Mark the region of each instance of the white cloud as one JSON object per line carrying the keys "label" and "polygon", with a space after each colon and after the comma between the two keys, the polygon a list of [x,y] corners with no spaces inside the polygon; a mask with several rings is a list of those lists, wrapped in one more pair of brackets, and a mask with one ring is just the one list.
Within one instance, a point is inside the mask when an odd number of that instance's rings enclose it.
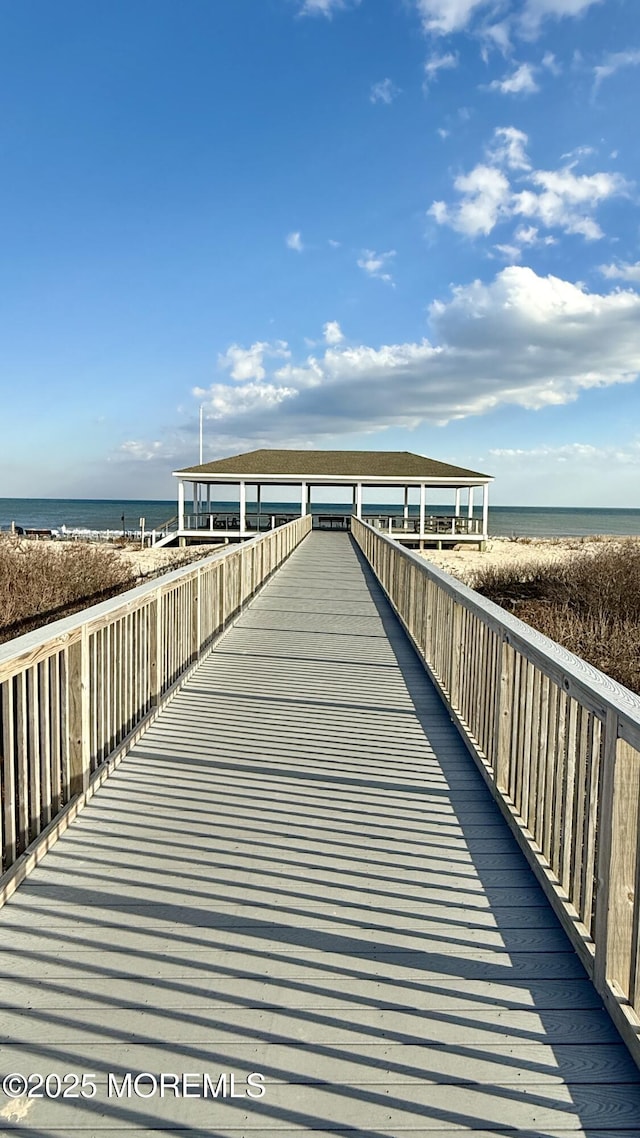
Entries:
{"label": "white cloud", "polygon": [[501,499],[516,503],[527,501],[570,506],[597,507],[635,505],[632,487],[636,484],[640,465],[640,442],[636,439],[625,440],[621,443],[605,445],[579,441],[555,445],[540,444],[488,450],[480,469],[488,469],[495,477]]}
{"label": "white cloud", "polygon": [[514,195],[513,202],[514,213],[537,219],[547,228],[561,228],[565,233],[580,234],[591,241],[603,235],[600,227],[591,215],[602,202],[625,191],[625,182],[618,174],[598,173],[591,175],[575,175],[569,167],[556,171],[533,171],[530,176],[533,183],[540,188],[540,192],[525,190]]}
{"label": "white cloud", "polygon": [[612,279],[623,280],[631,282],[640,282],[640,261],[633,263],[627,263],[621,262],[617,264],[602,265],[600,270],[606,278]]}
{"label": "white cloud", "polygon": [[391,104],[400,93],[400,89],[396,87],[390,78],[385,79],[371,86],[369,98],[372,103],[376,103],[381,102],[387,105]]}
{"label": "white cloud", "polygon": [[232,344],[223,355],[218,357],[218,366],[224,369],[229,369],[232,378],[240,383],[249,380],[263,380],[267,374],[264,365],[265,356],[288,358],[291,354],[286,343],[282,340],[273,344],[266,342],[257,342],[245,349],[236,344]]}
{"label": "white cloud", "polygon": [[522,28],[525,34],[537,34],[544,19],[549,17],[564,18],[562,17],[580,16],[595,4],[603,2],[603,0],[526,0],[521,19]]}
{"label": "white cloud", "polygon": [[557,243],[557,239],[550,235],[540,236],[538,228],[534,226],[519,225],[514,233],[514,239],[522,246],[532,246],[540,244],[549,246]]}
{"label": "white cloud", "polygon": [[261,416],[265,411],[271,411],[285,401],[296,397],[299,393],[295,388],[261,382],[252,381],[236,388],[218,382],[206,389],[198,387],[193,390],[194,396],[201,400],[206,400],[207,419],[223,420],[256,413]]}
{"label": "white cloud", "polygon": [[519,226],[514,235],[515,239],[519,241],[523,245],[531,245],[536,243],[538,238],[538,228],[531,226]]}
{"label": "white cloud", "polygon": [[594,147],[585,145],[581,145],[574,148],[570,151],[562,154],[561,158],[566,161],[570,168],[574,168],[584,158],[594,155],[596,151]]}
{"label": "white cloud", "polygon": [[587,9],[597,3],[603,2],[603,0],[526,0],[525,8],[537,16],[555,16],[559,17],[572,16],[578,16],[587,11]]}
{"label": "white cloud", "polygon": [[494,80],[489,84],[489,88],[493,90],[497,90],[504,94],[530,94],[538,91],[539,87],[535,80],[534,73],[534,67],[528,63],[523,63],[516,68],[511,74],[506,76],[501,80]]}
{"label": "white cloud", "polygon": [[377,253],[372,250],[363,250],[361,257],[357,261],[358,266],[370,276],[384,281],[393,285],[393,279],[391,275],[388,271],[388,262],[396,256],[396,250],[391,250],[384,253]]}
{"label": "white cloud", "polygon": [[462,201],[452,208],[441,201],[435,201],[427,212],[441,225],[446,224],[457,231],[471,237],[490,234],[501,219],[508,217],[511,194],[510,184],[505,174],[499,169],[480,163],[468,175],[460,175],[455,179],[454,188],[462,197]]}
{"label": "white cloud", "polygon": [[454,69],[458,66],[458,55],[450,52],[439,55],[434,53],[426,60],[424,65],[425,79],[425,87],[437,78],[440,71]]}
{"label": "white cloud", "polygon": [[487,451],[493,458],[528,462],[539,459],[559,462],[584,463],[640,465],[640,441],[635,441],[622,447],[610,446],[598,446],[577,442],[553,446],[544,444],[529,448],[496,448]]}
{"label": "white cloud", "polygon": [[325,342],[329,345],[336,345],[340,343],[344,340],[344,335],[340,327],[339,321],[331,321],[323,324],[323,333]]}
{"label": "white cloud", "polygon": [[434,302],[428,310],[435,340],[375,346],[327,346],[323,354],[280,366],[264,380],[253,379],[242,385],[215,383],[207,393],[198,388],[195,394],[208,402],[208,413],[217,419],[217,437],[269,438],[267,445],[294,439],[379,430],[391,426],[415,427],[424,421],[435,424],[486,413],[508,404],[532,409],[565,404],[577,398],[582,390],[633,381],[640,371],[640,296],[632,291],[616,291],[608,295],[590,294],[578,285],[550,276],[541,278],[528,267],[511,266],[502,270],[489,285],[479,281],[455,288],[449,300]]}
{"label": "white cloud", "polygon": [[470,22],[474,14],[487,4],[490,0],[416,0],[417,9],[422,19],[423,27],[427,33],[444,35],[463,30]]}
{"label": "white cloud", "polygon": [[340,248],[341,246],[341,242],[337,240],[329,238],[328,243],[332,248]]}
{"label": "white cloud", "polygon": [[538,228],[530,225],[519,225],[512,236],[513,244],[497,244],[494,248],[509,260],[514,262],[521,260],[524,248],[531,248],[539,245],[548,246],[556,244],[556,238],[550,235],[540,235]]}
{"label": "white cloud", "polygon": [[127,440],[120,445],[115,456],[137,462],[148,462],[159,459],[167,460],[173,458],[172,448],[164,442],[159,441]]}
{"label": "white cloud", "polygon": [[531,164],[526,153],[526,147],[528,143],[528,136],[524,132],[512,127],[501,127],[494,130],[492,143],[488,150],[488,156],[491,161],[500,165],[504,165],[513,170],[531,170]]}
{"label": "white cloud", "polygon": [[481,26],[480,33],[485,43],[482,49],[482,56],[485,62],[488,62],[489,54],[488,47],[498,48],[505,55],[511,50],[511,36],[510,21],[506,19],[493,24]]}
{"label": "white cloud", "polygon": [[498,245],[494,248],[511,264],[515,264],[516,261],[522,261],[523,251],[519,245]]}
{"label": "white cloud", "polygon": [[520,260],[522,255],[522,251],[520,247],[516,245],[504,244],[496,244],[495,249],[504,256],[506,260],[513,263]]}
{"label": "white cloud", "polygon": [[[304,0],[300,9],[300,15],[318,16],[319,15],[330,19],[335,12],[343,10],[348,7],[347,0]],[[352,0],[352,4],[358,4],[361,0]]]}
{"label": "white cloud", "polygon": [[[538,34],[541,25],[545,18],[579,16],[595,4],[604,0],[524,0],[524,4],[518,13],[511,11],[506,18],[492,24],[481,21],[477,29],[482,38],[491,40],[505,52],[509,47],[511,26],[515,23],[521,34],[530,37]],[[423,30],[430,35],[447,35],[471,29],[476,17],[488,12],[490,17],[504,12],[505,4],[495,0],[415,0],[415,5],[422,22]]]}
{"label": "white cloud", "polygon": [[595,82],[596,90],[604,80],[612,76],[621,69],[627,67],[640,65],[640,50],[636,49],[615,53],[611,53],[606,56],[604,63],[594,68]]}
{"label": "white cloud", "polygon": [[541,63],[542,67],[550,71],[554,75],[559,75],[562,70],[555,57],[554,53],[546,50]]}
{"label": "white cloud", "polygon": [[299,252],[302,252],[304,248],[301,238],[301,234],[299,231],[295,231],[288,234],[286,238],[286,244],[289,249]]}
{"label": "white cloud", "polygon": [[[589,240],[601,238],[602,232],[593,215],[602,202],[625,193],[628,188],[623,178],[616,173],[600,172],[589,175],[576,175],[571,164],[554,171],[531,169],[525,150],[527,136],[513,128],[500,128],[494,132],[492,145],[487,149],[488,162],[480,163],[467,174],[457,176],[453,185],[460,199],[451,204],[440,201],[434,202],[428,211],[438,224],[446,225],[469,237],[490,234],[497,225],[514,217],[521,217],[538,223],[548,229],[554,228],[568,234],[578,234]],[[529,186],[522,189],[514,188],[503,166],[520,172],[519,183],[528,182]]]}

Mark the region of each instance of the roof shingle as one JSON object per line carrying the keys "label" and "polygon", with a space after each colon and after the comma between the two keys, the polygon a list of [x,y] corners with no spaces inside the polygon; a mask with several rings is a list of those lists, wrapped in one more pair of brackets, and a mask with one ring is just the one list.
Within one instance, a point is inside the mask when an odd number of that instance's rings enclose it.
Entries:
{"label": "roof shingle", "polygon": [[490,478],[491,476],[409,452],[326,450],[293,450],[262,449],[182,469],[174,473],[183,475],[208,474],[254,475],[259,476],[275,475],[308,477],[335,476],[351,477],[436,478]]}

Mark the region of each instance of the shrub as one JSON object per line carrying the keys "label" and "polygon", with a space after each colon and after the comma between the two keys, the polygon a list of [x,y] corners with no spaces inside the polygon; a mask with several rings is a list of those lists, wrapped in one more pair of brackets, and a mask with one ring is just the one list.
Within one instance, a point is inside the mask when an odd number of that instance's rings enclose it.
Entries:
{"label": "shrub", "polygon": [[640,543],[627,542],[619,545],[604,547],[591,554],[579,553],[558,564],[492,567],[479,571],[474,582],[476,590],[502,606],[563,646],[569,649],[640,695]]}
{"label": "shrub", "polygon": [[11,538],[0,539],[0,643],[76,611],[81,608],[108,598],[136,584],[133,570],[114,550],[82,544],[43,546],[38,543],[18,542]]}

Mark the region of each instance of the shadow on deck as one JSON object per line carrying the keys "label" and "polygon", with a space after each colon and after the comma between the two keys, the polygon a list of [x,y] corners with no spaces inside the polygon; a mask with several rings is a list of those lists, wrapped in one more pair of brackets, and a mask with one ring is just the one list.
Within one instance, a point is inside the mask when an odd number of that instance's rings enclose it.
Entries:
{"label": "shadow on deck", "polygon": [[[2,1072],[95,1072],[97,1093],[92,1099],[22,1100],[0,1104],[0,1134],[15,1128],[40,1136],[182,1132],[209,1136],[275,1134],[446,1135],[510,1131],[529,1138],[565,1134],[640,1137],[640,1076],[509,832],[377,583],[347,535],[310,536],[216,648],[0,914]],[[234,1073],[236,1098],[108,1097],[108,1074],[207,1073],[215,1085],[221,1073]],[[266,1095],[247,1098],[244,1080],[251,1071],[265,1075]]]}

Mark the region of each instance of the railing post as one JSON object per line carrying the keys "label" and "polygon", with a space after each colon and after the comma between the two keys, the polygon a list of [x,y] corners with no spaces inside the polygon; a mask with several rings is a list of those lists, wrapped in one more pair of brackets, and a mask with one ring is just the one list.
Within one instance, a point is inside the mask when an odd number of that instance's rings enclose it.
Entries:
{"label": "railing post", "polygon": [[595,939],[596,948],[594,978],[599,989],[612,980],[633,1003],[634,996],[637,945],[633,927],[637,920],[638,823],[640,780],[640,764],[637,752],[618,736],[618,720],[616,712],[609,710],[606,717],[603,745],[603,766],[598,827],[598,843]]}
{"label": "railing post", "polygon": [[193,662],[198,659],[200,647],[200,570],[199,567],[191,582],[191,657]]}
{"label": "railing post", "polygon": [[500,682],[497,687],[496,696],[498,704],[496,718],[498,733],[494,778],[497,787],[506,792],[508,788],[512,738],[513,706],[515,662],[515,654],[506,637],[502,639],[501,652]]}
{"label": "railing post", "polygon": [[0,739],[0,747],[2,751],[2,770],[3,790],[1,807],[3,816],[2,821],[2,858],[4,865],[9,866],[17,858],[17,842],[15,809],[16,801],[15,754],[15,742],[13,708],[13,682],[11,679],[0,686],[2,702],[2,735]]}
{"label": "railing post", "polygon": [[83,793],[89,786],[90,762],[89,685],[89,672],[88,629],[83,626],[80,638],[69,646],[67,679],[69,715],[68,723],[69,763],[69,792],[72,797]]}
{"label": "railing post", "polygon": [[162,594],[159,588],[149,606],[149,692],[150,706],[155,707],[159,704],[163,681],[162,657],[163,651],[162,624]]}
{"label": "railing post", "polygon": [[453,607],[451,637],[451,665],[449,689],[449,698],[451,706],[457,710],[460,710],[460,677],[463,652],[462,633],[463,610],[461,605],[452,601]]}

